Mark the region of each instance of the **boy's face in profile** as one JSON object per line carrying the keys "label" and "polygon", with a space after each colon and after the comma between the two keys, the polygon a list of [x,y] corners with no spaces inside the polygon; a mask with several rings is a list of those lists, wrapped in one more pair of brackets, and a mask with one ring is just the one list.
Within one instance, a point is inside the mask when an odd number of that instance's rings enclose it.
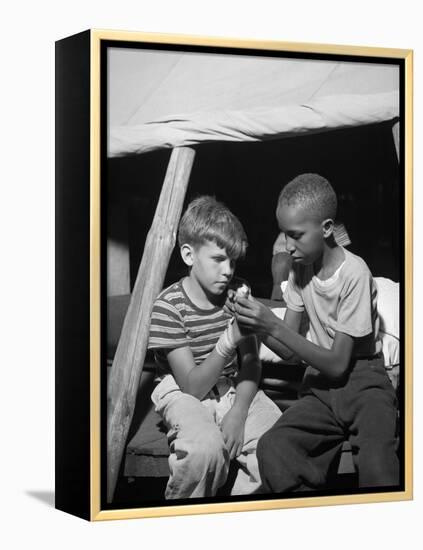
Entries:
{"label": "boy's face in profile", "polygon": [[280,229],[284,232],[286,239],[286,248],[295,263],[300,263],[305,265],[309,265],[313,263],[320,257],[323,252],[324,241],[322,223],[313,218],[306,210],[299,206],[281,204],[277,211],[277,218]]}
{"label": "boy's face in profile", "polygon": [[208,293],[214,295],[221,295],[226,289],[233,276],[235,268],[235,261],[229,258],[225,250],[212,241],[208,241],[195,247],[188,245],[183,245],[189,248],[189,252],[185,250],[186,256],[182,255],[186,264],[191,266],[190,277],[194,277],[200,286]]}

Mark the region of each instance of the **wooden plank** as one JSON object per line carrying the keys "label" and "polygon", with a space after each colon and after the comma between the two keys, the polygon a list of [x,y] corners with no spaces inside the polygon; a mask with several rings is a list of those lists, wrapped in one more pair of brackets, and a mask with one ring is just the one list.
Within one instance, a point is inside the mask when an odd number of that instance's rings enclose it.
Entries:
{"label": "wooden plank", "polygon": [[111,370],[108,385],[107,462],[107,501],[112,502],[127,437],[134,411],[137,391],[147,346],[151,314],[154,300],[162,287],[168,264],[176,239],[176,234],[195,153],[192,148],[183,148],[173,149],[153,222],[147,238],[143,256]]}
{"label": "wooden plank", "polygon": [[107,222],[108,228],[107,251],[107,297],[128,294],[130,293],[130,266],[128,224],[128,205],[124,199],[113,201],[113,203],[108,209],[108,218]]}

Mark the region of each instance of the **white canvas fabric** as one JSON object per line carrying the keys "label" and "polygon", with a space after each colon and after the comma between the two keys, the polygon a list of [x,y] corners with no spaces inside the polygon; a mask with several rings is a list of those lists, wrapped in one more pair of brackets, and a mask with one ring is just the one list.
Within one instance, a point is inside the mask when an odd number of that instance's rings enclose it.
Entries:
{"label": "white canvas fabric", "polygon": [[157,149],[192,145],[213,141],[254,141],[279,138],[306,132],[317,132],[390,120],[399,116],[398,66],[310,60],[281,59],[269,57],[242,56],[115,49],[109,51],[109,90],[108,113],[110,127],[108,147],[109,156],[143,153]]}

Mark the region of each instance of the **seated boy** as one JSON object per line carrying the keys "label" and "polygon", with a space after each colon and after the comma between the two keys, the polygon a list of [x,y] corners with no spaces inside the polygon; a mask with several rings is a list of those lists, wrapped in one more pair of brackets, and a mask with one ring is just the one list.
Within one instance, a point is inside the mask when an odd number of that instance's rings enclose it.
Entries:
{"label": "seated boy", "polygon": [[[399,466],[396,451],[396,396],[384,367],[378,335],[377,290],[370,271],[363,260],[337,244],[333,236],[333,230],[337,207],[336,194],[327,180],[317,174],[302,174],[284,187],[279,197],[276,215],[279,225],[286,237],[286,246],[293,263],[284,297],[287,307],[285,319],[281,321],[267,308],[253,299],[248,300],[238,299],[232,308],[240,325],[262,335],[264,343],[284,359],[295,356],[307,364],[300,398],[259,441],[257,454],[264,491],[279,492],[324,488],[330,466],[347,435],[356,454],[360,487],[385,487],[399,485]],[[308,315],[311,342],[298,333],[303,313]]]}
{"label": "seated boy", "polygon": [[[167,499],[213,496],[226,481],[230,459],[236,459],[240,466],[231,494],[250,494],[260,486],[256,452],[257,439],[274,424],[281,414],[276,405],[261,391],[257,391],[261,370],[255,335],[242,338],[236,323],[222,308],[226,298],[227,288],[233,276],[236,260],[245,254],[247,242],[241,223],[225,206],[211,197],[203,196],[191,202],[180,222],[178,238],[182,258],[189,269],[189,275],[161,292],[154,304],[149,339],[149,348],[154,349],[160,382],[153,392],[152,399],[168,430],[170,475],[165,494]],[[239,373],[236,352],[238,347],[241,362]]]}

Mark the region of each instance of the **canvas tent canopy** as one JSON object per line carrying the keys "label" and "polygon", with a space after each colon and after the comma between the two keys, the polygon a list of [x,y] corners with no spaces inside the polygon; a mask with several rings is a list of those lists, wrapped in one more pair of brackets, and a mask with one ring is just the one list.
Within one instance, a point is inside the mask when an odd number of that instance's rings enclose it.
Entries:
{"label": "canvas tent canopy", "polygon": [[[156,149],[189,146],[212,141],[255,141],[292,136],[299,133],[316,132],[392,120],[399,116],[398,67],[391,65],[269,58],[213,55],[197,55],[190,53],[170,53],[111,49],[109,56],[109,73],[115,75],[110,81],[109,113],[110,129],[108,147],[110,157],[151,151]],[[125,71],[131,73],[131,79],[126,78],[124,88],[118,74]]]}
{"label": "canvas tent canopy", "polygon": [[[154,298],[160,290],[176,237],[176,231],[195,154],[193,146],[215,142],[257,142],[391,121],[396,124],[399,116],[399,70],[397,65],[333,61],[268,58],[263,57],[188,53],[116,48],[108,48],[108,157],[113,158],[143,154],[162,149],[173,149],[153,223],[149,232],[109,379],[108,398],[108,500],[112,499],[123,451],[131,420],[147,345],[149,320]],[[398,132],[394,132],[395,145],[398,154]],[[113,246],[107,252],[113,260]]]}

